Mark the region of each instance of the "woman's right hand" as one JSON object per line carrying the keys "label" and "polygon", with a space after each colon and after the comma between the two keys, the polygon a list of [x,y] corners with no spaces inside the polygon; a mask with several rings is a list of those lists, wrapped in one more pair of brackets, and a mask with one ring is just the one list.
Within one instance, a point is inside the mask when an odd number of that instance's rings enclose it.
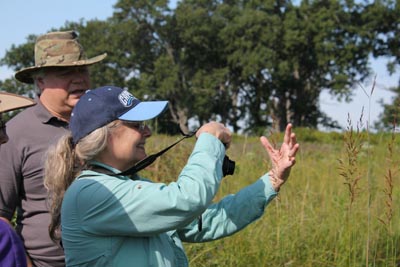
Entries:
{"label": "woman's right hand", "polygon": [[286,128],[283,142],[280,148],[274,148],[266,137],[262,136],[260,139],[261,142],[268,154],[271,160],[272,164],[272,168],[269,173],[273,187],[278,192],[280,187],[284,184],[289,177],[291,168],[295,165],[295,158],[296,154],[299,149],[299,144],[297,143],[296,136],[292,131],[292,125],[289,123]]}
{"label": "woman's right hand", "polygon": [[206,132],[213,135],[217,138],[224,144],[226,148],[229,148],[231,142],[232,136],[232,135],[231,131],[222,124],[214,121],[206,124],[200,127],[198,131],[196,133],[196,138],[198,138],[202,133]]}

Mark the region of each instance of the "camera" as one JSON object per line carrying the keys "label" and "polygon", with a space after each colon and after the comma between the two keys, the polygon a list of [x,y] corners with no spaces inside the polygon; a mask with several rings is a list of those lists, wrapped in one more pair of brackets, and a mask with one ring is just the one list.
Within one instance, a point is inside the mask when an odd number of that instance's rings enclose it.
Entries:
{"label": "camera", "polygon": [[225,155],[224,159],[223,160],[222,170],[223,176],[229,175],[233,175],[234,174],[235,166],[235,161],[230,160],[228,156]]}

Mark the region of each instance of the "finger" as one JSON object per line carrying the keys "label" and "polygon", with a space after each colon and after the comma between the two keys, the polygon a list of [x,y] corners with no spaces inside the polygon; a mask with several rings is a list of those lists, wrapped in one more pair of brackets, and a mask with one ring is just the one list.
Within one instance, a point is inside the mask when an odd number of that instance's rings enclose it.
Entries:
{"label": "finger", "polygon": [[232,134],[231,132],[228,128],[224,127],[223,126],[223,131],[222,133],[221,140],[225,146],[226,148],[226,149],[230,147],[230,144],[232,140]]}
{"label": "finger", "polygon": [[270,150],[272,147],[269,141],[265,136],[261,136],[260,139],[261,142],[265,149]]}
{"label": "finger", "polygon": [[290,141],[289,145],[291,146],[289,147],[293,147],[297,142],[297,139],[295,133],[291,133]]}
{"label": "finger", "polygon": [[274,148],[269,141],[265,136],[261,136],[260,139],[261,142],[268,154],[269,154],[270,158],[273,158],[274,150],[275,150]]}
{"label": "finger", "polygon": [[223,143],[226,149],[228,149],[230,147],[231,141],[231,135],[229,132],[224,134],[224,138],[222,139],[224,139]]}
{"label": "finger", "polygon": [[284,138],[284,143],[289,144],[290,142],[291,132],[292,124],[289,123],[286,127]]}
{"label": "finger", "polygon": [[296,143],[290,151],[289,156],[291,157],[295,157],[297,153],[297,152],[299,149],[299,144]]}

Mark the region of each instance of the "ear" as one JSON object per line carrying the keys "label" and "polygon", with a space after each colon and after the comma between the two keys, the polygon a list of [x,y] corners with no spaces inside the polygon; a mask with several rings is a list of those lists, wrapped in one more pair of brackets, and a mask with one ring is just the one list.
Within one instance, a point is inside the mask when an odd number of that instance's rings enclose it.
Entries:
{"label": "ear", "polygon": [[45,88],[45,82],[44,78],[39,76],[40,77],[36,77],[34,82],[35,82],[37,88],[40,89],[40,93],[44,92],[43,91],[43,88]]}
{"label": "ear", "polygon": [[113,134],[111,133],[110,132],[107,136],[107,146],[108,146],[112,143],[114,138],[113,139]]}
{"label": "ear", "polygon": [[115,135],[114,137],[115,132],[114,131],[112,132],[108,132],[107,137],[107,145],[105,149],[108,150],[106,149],[110,148],[114,146],[115,139]]}

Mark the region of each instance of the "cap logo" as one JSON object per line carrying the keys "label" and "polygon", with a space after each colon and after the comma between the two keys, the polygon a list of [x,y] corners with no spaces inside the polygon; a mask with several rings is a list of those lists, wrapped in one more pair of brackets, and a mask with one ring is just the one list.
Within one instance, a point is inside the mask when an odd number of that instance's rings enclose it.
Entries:
{"label": "cap logo", "polygon": [[126,107],[128,107],[132,106],[133,102],[135,98],[133,95],[128,92],[129,91],[124,90],[124,91],[120,93],[118,97],[120,102]]}

